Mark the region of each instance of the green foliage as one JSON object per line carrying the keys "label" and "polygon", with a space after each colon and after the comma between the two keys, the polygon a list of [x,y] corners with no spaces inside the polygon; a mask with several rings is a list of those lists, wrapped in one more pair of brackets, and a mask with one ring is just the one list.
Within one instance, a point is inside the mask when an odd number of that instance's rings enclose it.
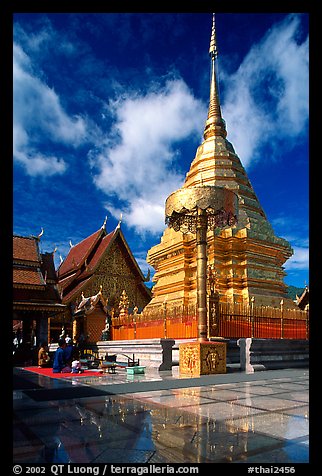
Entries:
{"label": "green foliage", "polygon": [[296,287],[291,285],[287,287],[287,296],[293,300],[297,299],[296,298],[296,294],[299,298],[301,296],[305,288],[303,287],[304,288]]}

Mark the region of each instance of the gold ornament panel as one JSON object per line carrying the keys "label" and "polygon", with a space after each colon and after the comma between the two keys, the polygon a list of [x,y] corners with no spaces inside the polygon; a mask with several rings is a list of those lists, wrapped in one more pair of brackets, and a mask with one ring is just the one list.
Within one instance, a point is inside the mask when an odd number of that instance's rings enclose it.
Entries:
{"label": "gold ornament panel", "polygon": [[142,279],[134,268],[128,257],[127,253],[118,242],[114,242],[104,255],[93,277],[88,285],[83,291],[85,296],[91,296],[96,294],[101,285],[104,298],[108,298],[110,304],[113,297],[117,307],[124,289],[129,299],[129,308],[135,307],[142,308],[150,301],[148,292],[144,292]]}
{"label": "gold ornament panel", "polygon": [[215,374],[222,373],[226,373],[226,343],[216,342],[192,342],[185,344],[179,344],[179,364],[180,374],[194,376]]}

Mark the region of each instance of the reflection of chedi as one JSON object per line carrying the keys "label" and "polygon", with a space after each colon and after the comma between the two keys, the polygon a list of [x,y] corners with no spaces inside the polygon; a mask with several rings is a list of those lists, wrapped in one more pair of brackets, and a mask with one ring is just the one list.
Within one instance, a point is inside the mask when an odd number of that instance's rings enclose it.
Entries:
{"label": "reflection of chedi", "polygon": [[[216,289],[222,302],[239,302],[250,303],[250,298],[255,297],[256,305],[267,305],[278,307],[283,297],[285,307],[294,307],[293,301],[286,299],[283,264],[292,254],[292,249],[287,241],[276,236],[261,206],[238,156],[236,154],[232,145],[226,138],[227,134],[225,122],[222,117],[217,85],[215,66],[217,54],[214,16],[209,53],[211,60],[211,77],[209,109],[204,131],[204,140],[198,148],[182,189],[203,185],[208,185],[227,188],[235,192],[239,199],[238,210],[238,225],[233,227],[220,228],[207,232],[207,250],[208,264],[213,265],[216,275]],[[152,300],[145,309],[158,308],[162,303],[188,305],[196,302],[196,243],[195,234],[184,234],[171,228],[166,228],[159,244],[150,249],[147,256],[147,261],[156,271],[153,279],[155,283]]]}

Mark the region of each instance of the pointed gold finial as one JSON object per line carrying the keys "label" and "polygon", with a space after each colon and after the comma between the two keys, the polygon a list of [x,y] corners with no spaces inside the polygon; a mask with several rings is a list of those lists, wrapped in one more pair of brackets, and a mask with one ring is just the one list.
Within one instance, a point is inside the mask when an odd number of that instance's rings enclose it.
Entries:
{"label": "pointed gold finial", "polygon": [[222,117],[221,112],[216,76],[215,65],[215,61],[218,55],[216,38],[215,23],[215,14],[213,13],[212,29],[211,36],[209,52],[211,60],[211,72],[210,95],[208,114],[204,132],[204,138],[205,140],[211,137],[217,136],[221,136],[225,138],[227,134],[226,129],[225,122]]}

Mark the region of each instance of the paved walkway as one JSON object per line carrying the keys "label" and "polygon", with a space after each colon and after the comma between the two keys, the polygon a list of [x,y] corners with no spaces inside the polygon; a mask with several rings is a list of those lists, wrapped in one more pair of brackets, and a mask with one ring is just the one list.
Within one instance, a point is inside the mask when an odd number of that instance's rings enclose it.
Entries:
{"label": "paved walkway", "polygon": [[221,375],[202,376],[195,378],[179,378],[178,368],[174,367],[172,372],[158,372],[148,369],[145,375],[127,376],[125,370],[120,370],[114,375],[61,379],[45,377],[20,369],[14,368],[14,381],[13,404],[14,411],[13,430],[14,440],[13,445],[14,463],[207,463],[309,463],[309,441],[309,370],[303,369],[264,371],[249,375],[236,371]]}

